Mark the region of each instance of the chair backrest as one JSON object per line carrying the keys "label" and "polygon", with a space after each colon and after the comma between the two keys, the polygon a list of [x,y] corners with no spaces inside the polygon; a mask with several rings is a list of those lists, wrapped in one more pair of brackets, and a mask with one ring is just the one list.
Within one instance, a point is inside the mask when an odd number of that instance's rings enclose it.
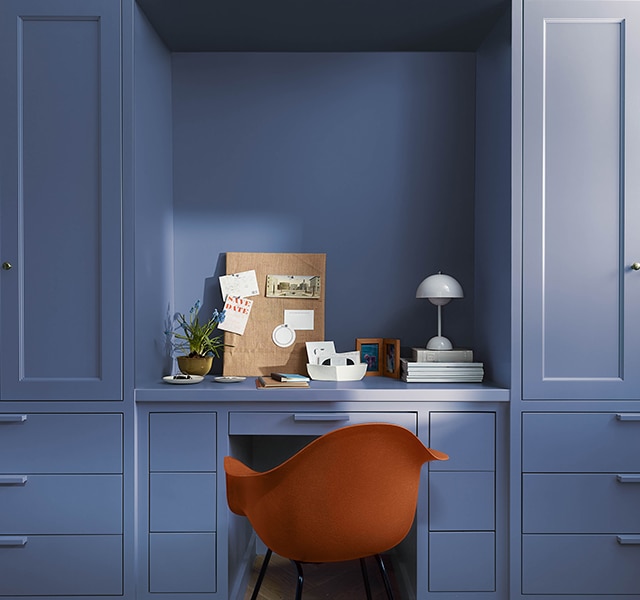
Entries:
{"label": "chair backrest", "polygon": [[428,460],[447,460],[447,454],[425,447],[413,433],[400,426],[384,423],[371,423],[344,427],[321,436],[274,469],[261,473],[254,471],[233,457],[224,457],[228,505],[234,513],[246,516],[263,542],[276,553],[287,558],[304,562],[329,562],[355,559],[383,552],[397,545],[407,534],[415,517],[421,467]]}

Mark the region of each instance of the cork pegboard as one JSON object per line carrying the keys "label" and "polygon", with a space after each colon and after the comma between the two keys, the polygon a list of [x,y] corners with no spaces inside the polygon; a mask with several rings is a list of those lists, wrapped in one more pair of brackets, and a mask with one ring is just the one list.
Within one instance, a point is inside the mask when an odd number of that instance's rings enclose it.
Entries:
{"label": "cork pegboard", "polygon": [[[260,295],[250,297],[253,303],[249,319],[243,336],[228,332],[224,334],[225,343],[232,345],[224,351],[223,371],[225,376],[249,376],[268,375],[274,371],[306,374],[307,359],[305,341],[324,341],[325,313],[325,288],[326,254],[252,253],[226,253],[226,274],[234,274],[255,269]],[[267,275],[320,277],[320,298],[298,298],[266,297]],[[295,342],[291,346],[284,348],[277,346],[271,337],[275,328],[284,323],[284,310],[314,310],[313,330],[296,330]]]}

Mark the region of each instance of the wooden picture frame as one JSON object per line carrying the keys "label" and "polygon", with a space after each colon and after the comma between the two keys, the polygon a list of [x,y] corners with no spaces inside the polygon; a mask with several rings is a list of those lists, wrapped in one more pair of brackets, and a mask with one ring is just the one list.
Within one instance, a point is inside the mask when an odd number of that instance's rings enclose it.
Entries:
{"label": "wooden picture frame", "polygon": [[356,349],[358,352],[360,357],[360,361],[368,364],[365,376],[381,375],[383,355],[383,338],[356,338]]}
{"label": "wooden picture frame", "polygon": [[382,374],[387,377],[398,378],[400,377],[400,339],[395,339],[385,338],[383,341],[383,353],[381,358],[382,368]]}

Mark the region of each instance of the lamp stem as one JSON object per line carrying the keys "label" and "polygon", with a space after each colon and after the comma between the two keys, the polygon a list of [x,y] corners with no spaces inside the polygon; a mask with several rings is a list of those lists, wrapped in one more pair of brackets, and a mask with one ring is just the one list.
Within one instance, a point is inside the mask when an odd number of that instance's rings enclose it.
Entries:
{"label": "lamp stem", "polygon": [[441,327],[441,305],[439,305],[437,306],[438,312],[438,336],[440,337],[442,336]]}

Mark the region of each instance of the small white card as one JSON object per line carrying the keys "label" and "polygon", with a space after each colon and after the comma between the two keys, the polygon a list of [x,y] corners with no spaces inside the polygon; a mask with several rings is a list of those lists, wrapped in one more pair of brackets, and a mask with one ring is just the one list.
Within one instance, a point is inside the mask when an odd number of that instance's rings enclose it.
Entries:
{"label": "small white card", "polygon": [[224,307],[225,314],[225,318],[218,326],[219,329],[242,335],[243,335],[250,315],[253,300],[248,299],[235,296],[227,296]]}
{"label": "small white card", "polygon": [[284,310],[284,324],[295,330],[314,330],[314,310]]}
{"label": "small white card", "polygon": [[225,301],[228,296],[233,296],[242,298],[252,296],[259,295],[259,289],[255,270],[251,270],[234,274],[224,275],[219,277],[222,296]]}
{"label": "small white card", "polygon": [[333,341],[323,341],[319,342],[306,342],[306,347],[309,364],[322,364],[323,360],[328,357],[335,354],[335,345]]}

